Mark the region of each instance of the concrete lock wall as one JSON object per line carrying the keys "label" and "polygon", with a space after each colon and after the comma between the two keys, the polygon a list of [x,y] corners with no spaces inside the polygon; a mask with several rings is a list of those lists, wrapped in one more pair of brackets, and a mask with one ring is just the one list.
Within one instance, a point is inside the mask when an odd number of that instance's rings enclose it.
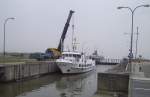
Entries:
{"label": "concrete lock wall", "polygon": [[1,71],[3,71],[3,73],[1,73],[0,80],[1,81],[5,81],[20,80],[26,78],[32,77],[39,76],[43,74],[46,74],[55,72],[59,71],[58,66],[57,68],[56,62],[46,61],[42,62],[32,62],[22,63],[16,64],[18,63],[6,65],[1,66]]}
{"label": "concrete lock wall", "polygon": [[99,73],[98,76],[98,89],[101,90],[111,91],[120,92],[128,92],[128,87],[129,79],[129,75],[118,74],[106,73]]}

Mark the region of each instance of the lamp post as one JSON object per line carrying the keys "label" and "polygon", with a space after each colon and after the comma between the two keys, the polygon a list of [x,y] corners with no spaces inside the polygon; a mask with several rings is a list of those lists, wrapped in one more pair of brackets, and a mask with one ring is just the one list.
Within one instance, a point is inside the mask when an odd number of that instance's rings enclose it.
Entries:
{"label": "lamp post", "polygon": [[129,56],[128,54],[129,59],[130,67],[129,66],[130,70],[131,73],[131,61],[133,58],[133,28],[134,24],[133,26],[134,16],[135,10],[141,7],[150,7],[150,5],[140,5],[138,6],[133,9],[132,9],[129,7],[116,7],[119,9],[126,9],[130,10],[130,11],[132,15],[131,29],[131,38],[130,43]]}
{"label": "lamp post", "polygon": [[138,28],[137,26],[137,30],[136,37],[137,35],[136,40],[136,47],[135,56],[135,60],[137,58],[138,46],[138,37],[139,33]]}
{"label": "lamp post", "polygon": [[6,37],[5,32],[6,34],[6,24],[8,21],[9,20],[14,20],[16,18],[12,17],[9,17],[11,18],[6,18],[4,22],[4,41],[2,42],[4,42],[3,46],[4,44],[3,49],[4,50],[3,52],[4,58],[6,53],[5,49],[5,45]]}

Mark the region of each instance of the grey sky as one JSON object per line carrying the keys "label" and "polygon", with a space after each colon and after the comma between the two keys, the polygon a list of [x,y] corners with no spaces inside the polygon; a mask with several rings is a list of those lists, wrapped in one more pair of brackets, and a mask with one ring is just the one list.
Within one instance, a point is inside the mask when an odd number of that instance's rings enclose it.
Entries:
{"label": "grey sky", "polygon": [[[128,6],[132,8],[142,4],[150,4],[150,0],[0,0],[0,52],[4,51],[3,50],[3,24],[5,19],[9,17],[14,17],[17,19],[8,21],[6,27],[6,51],[13,52],[44,52],[48,47],[52,48],[57,47],[60,37],[70,9],[75,10],[74,18],[75,26],[75,31],[77,39],[79,43],[79,49],[83,48],[87,52],[93,52],[94,49],[98,49],[99,53],[107,57],[120,58],[125,57],[128,55],[130,43],[130,35],[126,35],[123,33],[131,33],[131,13],[126,9],[118,10],[117,7],[120,6]],[[134,32],[136,32],[136,27],[139,26],[139,30],[140,34],[139,39],[139,43],[138,47],[139,47],[138,53],[144,55],[142,56],[146,58],[150,58],[150,46],[148,42],[150,41],[150,18],[149,20],[150,14],[150,8],[140,8],[135,12],[134,27]],[[71,35],[72,31],[70,25],[65,42],[65,47],[72,45],[70,41],[71,39]],[[135,40],[134,42],[134,50],[135,48]]]}

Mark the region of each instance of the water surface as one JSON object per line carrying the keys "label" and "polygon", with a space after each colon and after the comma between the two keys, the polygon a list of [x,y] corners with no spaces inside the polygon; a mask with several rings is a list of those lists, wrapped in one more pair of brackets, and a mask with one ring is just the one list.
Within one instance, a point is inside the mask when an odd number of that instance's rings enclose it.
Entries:
{"label": "water surface", "polygon": [[95,71],[92,71],[87,73],[72,75],[64,75],[59,73],[55,74],[47,75],[39,78],[27,80],[25,81],[16,82],[6,83],[0,83],[0,97],[114,97],[114,95],[118,95],[117,94],[107,91],[101,91],[97,90],[97,83],[98,85],[97,74],[99,72],[104,72],[113,67],[114,66],[108,65],[99,65]]}

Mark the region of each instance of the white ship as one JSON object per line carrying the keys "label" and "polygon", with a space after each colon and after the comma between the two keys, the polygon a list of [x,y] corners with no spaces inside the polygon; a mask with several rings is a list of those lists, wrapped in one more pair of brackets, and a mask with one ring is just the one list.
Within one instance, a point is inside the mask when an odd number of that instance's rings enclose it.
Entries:
{"label": "white ship", "polygon": [[85,56],[85,54],[74,51],[70,52],[69,51],[67,52],[63,52],[61,58],[57,59],[56,61],[57,65],[60,69],[62,73],[71,73],[69,74],[74,73],[81,73],[90,71],[94,69],[95,69],[95,61],[91,59],[90,58]]}
{"label": "white ship", "polygon": [[63,51],[64,42],[61,40],[62,41],[61,46],[62,49],[61,50],[62,54],[60,58],[56,60],[57,65],[60,69],[62,73],[71,73],[69,74],[76,73],[81,73],[90,71],[94,69],[95,67],[95,62],[96,61],[92,60],[92,58],[85,56],[85,53],[80,53],[76,51],[76,47],[77,49],[76,44],[77,44],[76,42],[76,38],[73,37],[74,35],[74,25],[73,23],[72,28],[72,51]]}

